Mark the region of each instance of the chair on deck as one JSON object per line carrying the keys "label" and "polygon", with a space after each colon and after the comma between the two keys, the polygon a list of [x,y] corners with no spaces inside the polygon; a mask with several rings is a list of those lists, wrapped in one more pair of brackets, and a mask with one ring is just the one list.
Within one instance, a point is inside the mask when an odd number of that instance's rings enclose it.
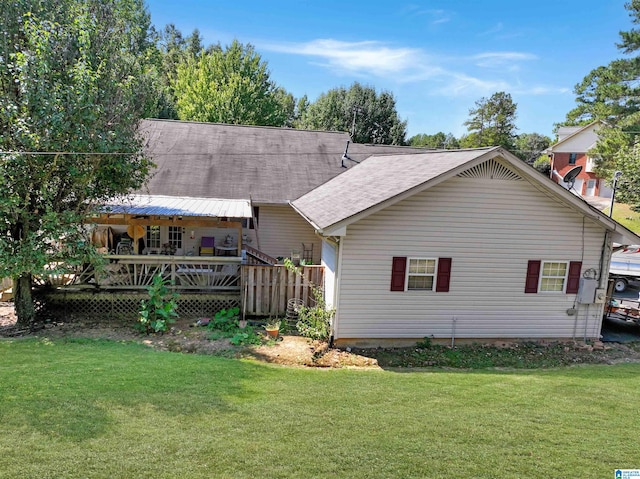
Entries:
{"label": "chair on deck", "polygon": [[201,243],[199,249],[199,255],[202,256],[208,256],[206,255],[215,256],[215,237],[201,237]]}
{"label": "chair on deck", "polygon": [[133,254],[133,246],[132,242],[130,238],[122,238],[119,242],[116,248],[116,254],[121,255],[129,255]]}

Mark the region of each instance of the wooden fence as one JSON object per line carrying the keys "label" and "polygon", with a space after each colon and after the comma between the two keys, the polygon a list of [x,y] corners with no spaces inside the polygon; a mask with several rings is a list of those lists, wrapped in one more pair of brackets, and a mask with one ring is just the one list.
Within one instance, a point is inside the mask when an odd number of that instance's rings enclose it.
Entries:
{"label": "wooden fence", "polygon": [[316,265],[300,267],[300,274],[290,271],[283,265],[242,265],[242,272],[243,295],[242,310],[244,316],[282,316],[286,314],[289,299],[297,299],[310,306],[314,305],[314,299],[312,289],[315,285],[322,289],[324,277],[324,267]]}
{"label": "wooden fence", "polygon": [[4,292],[4,291],[12,288],[12,279],[7,277],[8,278],[4,278],[0,279],[0,292]]}

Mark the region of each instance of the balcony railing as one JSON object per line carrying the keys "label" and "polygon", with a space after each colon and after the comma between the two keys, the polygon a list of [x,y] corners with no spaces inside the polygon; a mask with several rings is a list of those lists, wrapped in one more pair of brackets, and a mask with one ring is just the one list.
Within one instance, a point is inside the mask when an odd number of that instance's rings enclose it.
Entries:
{"label": "balcony railing", "polygon": [[42,282],[59,287],[114,289],[144,289],[152,283],[154,276],[160,274],[162,278],[171,282],[171,288],[177,290],[240,291],[240,273],[241,257],[206,257],[147,255],[105,255],[106,264],[99,267],[88,265],[72,273],[52,274],[44,278]]}

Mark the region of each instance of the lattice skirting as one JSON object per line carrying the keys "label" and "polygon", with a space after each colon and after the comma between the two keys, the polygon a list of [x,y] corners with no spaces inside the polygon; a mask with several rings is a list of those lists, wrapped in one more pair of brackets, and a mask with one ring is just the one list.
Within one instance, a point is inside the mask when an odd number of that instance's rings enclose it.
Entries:
{"label": "lattice skirting", "polygon": [[[145,292],[72,292],[68,291],[40,292],[35,292],[38,316],[43,320],[98,319],[128,319],[135,320],[140,309],[141,301],[149,297]],[[211,316],[222,309],[240,306],[240,293],[234,293],[181,293],[177,299],[177,311],[180,318],[188,319]]]}

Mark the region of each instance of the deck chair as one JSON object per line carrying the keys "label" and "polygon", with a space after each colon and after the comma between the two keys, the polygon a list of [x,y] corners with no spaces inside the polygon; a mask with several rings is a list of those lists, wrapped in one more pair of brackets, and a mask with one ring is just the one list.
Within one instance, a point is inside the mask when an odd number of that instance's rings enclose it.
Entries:
{"label": "deck chair", "polygon": [[201,237],[201,243],[199,249],[199,255],[202,256],[215,256],[215,237]]}
{"label": "deck chair", "polygon": [[118,244],[116,248],[116,254],[121,255],[129,255],[133,254],[133,246],[132,242],[130,238],[122,238]]}

